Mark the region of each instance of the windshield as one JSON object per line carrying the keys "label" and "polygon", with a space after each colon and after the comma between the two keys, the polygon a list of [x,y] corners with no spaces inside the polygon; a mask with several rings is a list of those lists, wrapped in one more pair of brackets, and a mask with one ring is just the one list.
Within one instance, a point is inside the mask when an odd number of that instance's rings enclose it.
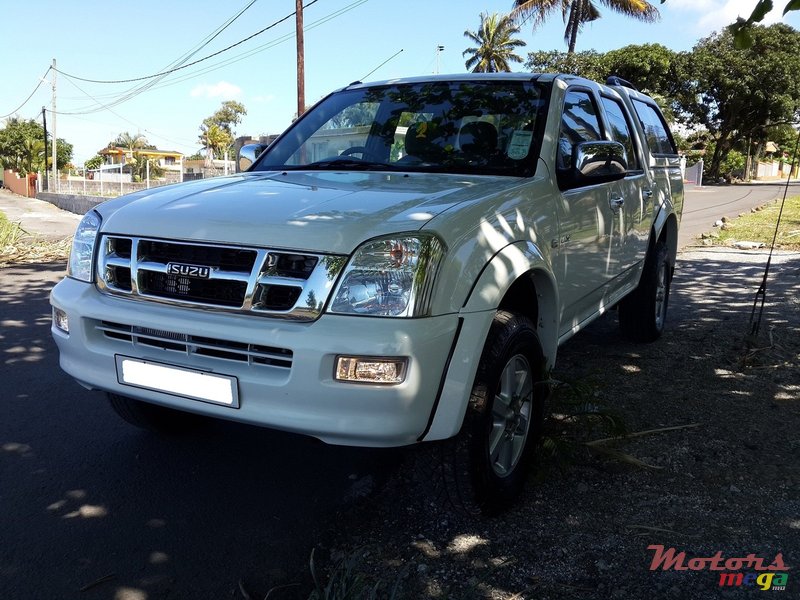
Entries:
{"label": "windshield", "polygon": [[307,113],[264,152],[252,170],[293,170],[322,169],[423,171],[520,176],[530,176],[534,172],[540,139],[537,124],[544,120],[545,102],[541,87],[529,81],[449,81],[385,86],[346,90],[332,94]]}

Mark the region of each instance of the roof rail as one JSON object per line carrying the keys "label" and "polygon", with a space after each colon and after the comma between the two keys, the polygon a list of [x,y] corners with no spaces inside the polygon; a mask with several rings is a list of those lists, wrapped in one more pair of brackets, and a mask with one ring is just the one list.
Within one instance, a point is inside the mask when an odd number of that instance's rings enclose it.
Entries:
{"label": "roof rail", "polygon": [[626,87],[638,91],[638,88],[628,81],[621,78],[615,75],[607,77],[606,84],[612,86],[617,86]]}

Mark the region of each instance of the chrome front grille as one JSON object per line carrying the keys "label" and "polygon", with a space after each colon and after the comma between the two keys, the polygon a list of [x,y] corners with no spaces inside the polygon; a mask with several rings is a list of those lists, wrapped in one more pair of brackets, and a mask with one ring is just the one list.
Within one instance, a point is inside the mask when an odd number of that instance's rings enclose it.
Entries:
{"label": "chrome front grille", "polygon": [[292,350],[261,345],[242,343],[166,331],[111,322],[101,321],[95,327],[108,338],[129,343],[134,345],[147,346],[192,355],[203,356],[246,363],[250,365],[264,365],[288,369],[292,367],[293,355]]}
{"label": "chrome front grille", "polygon": [[211,308],[307,321],[317,318],[327,299],[334,281],[344,263],[344,257],[295,252],[286,250],[191,243],[122,236],[107,235],[102,238],[97,267],[98,286],[105,293],[197,308]]}

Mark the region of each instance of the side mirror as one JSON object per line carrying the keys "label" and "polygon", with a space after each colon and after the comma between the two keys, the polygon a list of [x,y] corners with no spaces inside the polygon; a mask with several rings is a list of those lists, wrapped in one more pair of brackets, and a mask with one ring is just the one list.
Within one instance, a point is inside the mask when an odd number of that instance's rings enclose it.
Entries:
{"label": "side mirror", "polygon": [[255,161],[266,148],[267,146],[263,144],[248,144],[241,148],[238,154],[236,166],[237,168],[237,172],[243,172],[250,168]]}
{"label": "side mirror", "polygon": [[618,142],[602,140],[582,142],[575,145],[572,155],[572,167],[562,173],[562,187],[574,187],[598,184],[623,179],[627,174],[627,156],[624,146]]}

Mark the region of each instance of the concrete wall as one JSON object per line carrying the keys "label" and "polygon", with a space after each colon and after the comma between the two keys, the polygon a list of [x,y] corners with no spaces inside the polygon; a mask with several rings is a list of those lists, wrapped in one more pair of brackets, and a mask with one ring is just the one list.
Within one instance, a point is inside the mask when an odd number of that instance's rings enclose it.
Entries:
{"label": "concrete wall", "polygon": [[86,196],[75,194],[60,194],[48,192],[40,192],[36,197],[41,200],[49,202],[59,208],[78,214],[84,214],[97,205],[110,198],[91,196]]}
{"label": "concrete wall", "polygon": [[3,174],[3,185],[11,191],[16,194],[27,197],[36,197],[36,181],[37,177],[35,173],[29,173],[27,177],[22,177],[10,170],[5,170]]}

